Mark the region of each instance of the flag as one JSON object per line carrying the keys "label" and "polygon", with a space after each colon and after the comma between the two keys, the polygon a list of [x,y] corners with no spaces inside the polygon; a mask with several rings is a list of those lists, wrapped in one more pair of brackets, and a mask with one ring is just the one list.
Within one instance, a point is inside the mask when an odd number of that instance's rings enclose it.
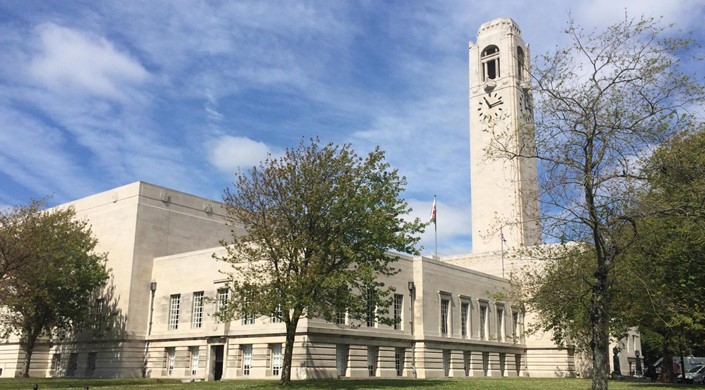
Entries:
{"label": "flag", "polygon": [[430,218],[429,223],[436,223],[436,199],[434,196],[434,199],[431,214]]}

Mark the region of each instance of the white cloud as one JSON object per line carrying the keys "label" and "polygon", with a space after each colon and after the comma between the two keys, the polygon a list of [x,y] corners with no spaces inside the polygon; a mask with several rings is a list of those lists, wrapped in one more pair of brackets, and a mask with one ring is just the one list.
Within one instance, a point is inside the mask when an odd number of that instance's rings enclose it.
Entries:
{"label": "white cloud", "polygon": [[40,44],[39,52],[30,61],[28,71],[37,83],[55,92],[70,92],[87,93],[97,96],[123,100],[126,96],[126,89],[132,85],[141,83],[148,79],[149,74],[141,64],[127,54],[119,51],[108,40],[83,33],[51,23],[46,23],[38,26],[36,30],[39,36]]}
{"label": "white cloud", "polygon": [[238,168],[248,168],[256,165],[269,157],[276,155],[269,146],[262,142],[255,141],[246,137],[225,135],[212,142],[208,157],[209,162],[219,170],[225,172],[231,172]]}

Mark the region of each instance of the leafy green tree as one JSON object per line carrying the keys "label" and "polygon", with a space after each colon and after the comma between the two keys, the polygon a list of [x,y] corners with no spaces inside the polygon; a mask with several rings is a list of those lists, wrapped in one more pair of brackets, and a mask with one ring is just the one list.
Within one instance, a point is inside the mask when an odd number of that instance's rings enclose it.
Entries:
{"label": "leafy green tree", "polygon": [[539,161],[541,192],[538,197],[543,211],[543,235],[568,242],[583,243],[592,276],[587,280],[590,288],[589,298],[593,371],[593,389],[606,389],[609,372],[609,337],[613,306],[610,290],[615,262],[631,241],[625,234],[633,224],[630,207],[632,194],[645,183],[640,171],[639,159],[672,134],[694,127],[695,118],[687,109],[704,101],[705,93],[702,86],[682,70],[680,60],[694,44],[687,38],[670,38],[667,31],[654,20],[644,18],[626,19],[602,31],[585,32],[571,21],[566,32],[572,43],[536,59],[531,73],[533,92],[536,98],[537,120],[521,133],[535,135],[536,147],[522,147],[527,140],[517,139],[516,132],[494,126],[486,128],[495,138],[488,151],[492,156],[513,159],[533,158]]}
{"label": "leafy green tree", "polygon": [[384,153],[377,149],[364,158],[357,155],[350,146],[321,145],[316,138],[309,144],[301,142],[297,149],[289,149],[282,158],[271,158],[246,173],[238,172],[233,191],[227,188],[224,198],[230,223],[244,227],[245,235],[235,234],[231,243],[223,242],[228,254],[220,259],[232,263],[234,270],[230,275],[229,286],[234,293],[220,316],[225,319],[240,318],[249,315],[278,317],[286,326],[286,340],[280,384],[290,384],[292,353],[297,325],[301,317],[317,317],[333,322],[339,312],[347,312],[349,318],[364,321],[370,316],[383,323],[393,322],[388,316],[391,290],[377,278],[395,274],[394,258],[387,250],[413,254],[419,253],[415,247],[424,226],[418,219],[409,223],[403,218],[412,210],[400,197],[406,182],[384,159]]}
{"label": "leafy green tree", "polygon": [[[7,268],[2,285],[2,303],[6,310],[0,311],[0,327],[6,334],[17,333],[25,352],[22,375],[27,377],[35,344],[39,337],[86,322],[90,313],[91,298],[95,292],[108,279],[108,272],[105,267],[106,254],[94,253],[97,242],[86,222],[77,219],[72,208],[42,210],[43,202],[33,202],[28,206],[19,207],[3,215],[0,227],[5,262],[16,266]],[[7,236],[15,239],[11,241],[6,241]]]}
{"label": "leafy green tree", "polygon": [[649,186],[638,194],[635,214],[640,216],[635,223],[638,234],[625,254],[624,265],[617,270],[629,277],[630,287],[622,289],[627,311],[623,314],[632,322],[641,324],[658,333],[663,338],[662,351],[665,361],[665,380],[670,380],[672,365],[668,363],[672,355],[687,353],[688,348],[701,345],[705,330],[705,304],[702,299],[705,294],[705,270],[702,260],[705,256],[705,156],[702,152],[705,147],[705,129],[701,128],[697,132],[680,134],[661,146],[647,161],[643,175],[648,178]]}

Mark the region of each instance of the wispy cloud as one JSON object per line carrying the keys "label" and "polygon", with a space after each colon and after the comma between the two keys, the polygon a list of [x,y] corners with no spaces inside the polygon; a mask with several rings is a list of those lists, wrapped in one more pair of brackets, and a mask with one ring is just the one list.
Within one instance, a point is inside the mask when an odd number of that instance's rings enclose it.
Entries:
{"label": "wispy cloud", "polygon": [[125,89],[144,82],[150,75],[139,63],[126,54],[115,49],[112,43],[101,37],[96,37],[51,23],[44,23],[35,28],[39,39],[39,50],[28,63],[28,72],[39,85],[59,94],[67,93],[80,94],[80,93],[121,100],[128,99],[128,94]]}

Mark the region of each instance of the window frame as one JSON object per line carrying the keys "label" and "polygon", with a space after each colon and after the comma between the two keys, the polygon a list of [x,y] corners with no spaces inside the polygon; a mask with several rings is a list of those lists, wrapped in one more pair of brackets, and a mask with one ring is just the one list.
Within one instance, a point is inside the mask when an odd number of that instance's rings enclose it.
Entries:
{"label": "window frame", "polygon": [[178,330],[180,312],[181,298],[181,294],[170,294],[169,307],[168,326],[168,330]]}

